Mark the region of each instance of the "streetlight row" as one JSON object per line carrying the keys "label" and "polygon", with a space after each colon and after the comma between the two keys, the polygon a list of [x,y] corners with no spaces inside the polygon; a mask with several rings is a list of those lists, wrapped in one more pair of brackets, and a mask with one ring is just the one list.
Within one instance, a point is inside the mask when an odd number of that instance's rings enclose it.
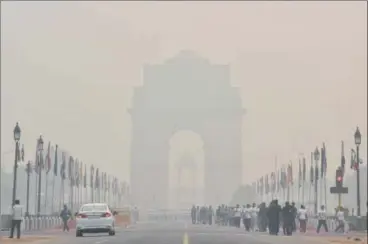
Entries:
{"label": "streetlight row", "polygon": [[[261,195],[265,192],[266,194],[279,192],[280,189],[283,190],[287,189],[288,193],[287,197],[289,200],[289,185],[293,185],[293,176],[292,163],[290,162],[286,168],[282,167],[281,169],[271,173],[270,176],[271,180],[271,184],[269,184],[268,179],[268,173],[252,184],[255,192]],[[322,178],[326,179],[327,162],[325,145],[324,142],[322,147],[319,151],[318,146],[311,154],[310,177],[310,182],[313,186],[314,183],[314,190],[315,194],[314,205],[315,211],[317,211],[317,207],[318,199],[317,197],[318,187],[316,182],[319,180],[319,174]],[[359,159],[359,147],[361,143],[361,134],[358,126],[354,134],[354,139],[356,147],[356,152],[352,148],[351,164],[351,168],[357,172],[357,213],[360,217],[360,177],[359,164],[363,162]],[[299,159],[299,169],[298,180],[299,188],[306,180],[306,173],[307,173],[305,156],[302,161],[302,163]],[[341,166],[338,167],[344,172],[345,170],[345,158],[342,151]],[[321,172],[319,172],[319,168],[318,163],[319,160],[321,160],[320,168]],[[313,158],[315,163],[313,168]]]}
{"label": "streetlight row", "polygon": [[[106,173],[100,172],[98,168],[95,170],[92,164],[90,173],[91,179],[90,183],[92,194],[92,201],[94,201],[93,197],[93,193],[95,189],[99,192],[102,186],[103,190],[108,191],[111,185],[114,196],[115,195],[125,194],[128,190],[128,185],[119,181],[116,177],[109,176],[109,178]],[[41,198],[42,170],[47,165],[46,178],[51,168],[51,161],[50,142],[47,150],[46,161],[45,165],[43,160],[44,142],[41,134],[37,141],[36,160],[34,169],[38,176],[37,214],[41,216]],[[87,186],[87,167],[85,163],[83,171],[83,164],[76,159],[76,160],[70,155],[68,164],[69,168],[69,173],[70,187],[72,188],[77,187],[79,190],[79,185],[83,185],[86,190]],[[21,136],[21,130],[17,122],[14,131],[14,139],[16,143],[13,183],[13,190],[12,203],[15,203],[17,192],[17,175],[18,163],[21,159],[24,160],[24,148],[21,153],[19,149],[19,144]],[[29,208],[29,180],[32,169],[31,160],[26,164],[27,180],[27,215]],[[60,170],[60,175],[63,183],[66,178],[66,153],[62,151],[62,160]],[[56,145],[54,168],[54,178],[58,173],[57,157],[58,149],[58,145]]]}

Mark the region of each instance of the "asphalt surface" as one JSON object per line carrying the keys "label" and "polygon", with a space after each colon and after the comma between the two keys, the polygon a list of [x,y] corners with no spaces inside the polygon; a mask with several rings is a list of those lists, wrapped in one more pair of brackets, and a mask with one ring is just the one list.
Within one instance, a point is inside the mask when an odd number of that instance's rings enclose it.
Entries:
{"label": "asphalt surface", "polygon": [[110,236],[103,234],[87,234],[82,237],[75,237],[75,230],[68,233],[57,232],[52,234],[55,238],[51,244],[63,244],[67,243],[74,244],[245,244],[296,244],[311,244],[311,240],[305,240],[299,236],[288,237],[282,236],[273,237],[265,233],[247,233],[242,229],[238,229],[231,227],[226,227],[199,225],[194,225],[182,222],[160,222],[155,223],[139,223],[126,229],[120,228],[116,230],[116,236]]}

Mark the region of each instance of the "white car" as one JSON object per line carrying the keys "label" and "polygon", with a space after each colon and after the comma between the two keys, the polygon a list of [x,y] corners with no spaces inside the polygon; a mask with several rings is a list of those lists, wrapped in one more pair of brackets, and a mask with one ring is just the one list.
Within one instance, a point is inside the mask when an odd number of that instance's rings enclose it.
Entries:
{"label": "white car", "polygon": [[76,215],[76,236],[79,237],[83,236],[84,233],[107,233],[111,236],[115,235],[115,213],[112,213],[108,205],[104,203],[89,203],[91,204],[86,204],[82,206]]}

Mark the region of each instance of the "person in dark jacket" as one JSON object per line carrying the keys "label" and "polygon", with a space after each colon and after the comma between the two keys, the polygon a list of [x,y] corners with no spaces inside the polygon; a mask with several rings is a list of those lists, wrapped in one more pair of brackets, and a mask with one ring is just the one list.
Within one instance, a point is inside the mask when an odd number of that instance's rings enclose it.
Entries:
{"label": "person in dark jacket", "polygon": [[293,217],[292,226],[292,231],[295,232],[296,232],[296,223],[297,213],[298,211],[295,205],[295,202],[292,202],[292,206],[291,204],[292,208]]}
{"label": "person in dark jacket", "polygon": [[68,223],[69,219],[72,217],[71,212],[67,207],[67,205],[64,205],[64,207],[60,214],[60,218],[62,219],[63,223],[63,230],[64,232],[67,231],[69,232],[69,228]]}
{"label": "person in dark jacket", "polygon": [[281,208],[278,204],[278,200],[273,200],[269,206],[267,213],[268,222],[269,228],[269,233],[272,235],[278,235],[280,223],[280,216]]}
{"label": "person in dark jacket", "polygon": [[212,222],[214,214],[212,206],[210,205],[208,209],[208,214],[207,212],[208,216],[208,224],[211,225],[212,225]]}
{"label": "person in dark jacket", "polygon": [[293,214],[293,209],[289,202],[286,202],[285,205],[282,210],[283,222],[283,224],[284,234],[290,236],[292,235],[293,225],[293,220],[295,223],[294,212]]}
{"label": "person in dark jacket", "polygon": [[259,209],[258,219],[259,223],[259,231],[261,232],[265,232],[267,228],[267,210],[266,205],[264,202],[260,204]]}
{"label": "person in dark jacket", "polygon": [[192,224],[196,224],[196,209],[195,205],[193,205],[191,211]]}

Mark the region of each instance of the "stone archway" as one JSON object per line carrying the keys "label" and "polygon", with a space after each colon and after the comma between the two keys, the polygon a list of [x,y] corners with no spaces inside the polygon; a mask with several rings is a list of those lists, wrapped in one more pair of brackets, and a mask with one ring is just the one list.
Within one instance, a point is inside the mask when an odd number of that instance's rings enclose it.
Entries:
{"label": "stone archway", "polygon": [[168,203],[168,162],[169,140],[174,133],[179,130],[191,130],[203,137],[205,157],[205,200],[207,204],[216,204],[229,202],[233,193],[242,182],[242,117],[244,112],[237,89],[230,86],[230,70],[228,65],[215,65],[191,52],[185,50],[163,64],[143,66],[144,85],[134,90],[133,107],[130,111],[132,118],[131,168],[131,190],[133,203],[141,207],[158,208],[166,208]]}

